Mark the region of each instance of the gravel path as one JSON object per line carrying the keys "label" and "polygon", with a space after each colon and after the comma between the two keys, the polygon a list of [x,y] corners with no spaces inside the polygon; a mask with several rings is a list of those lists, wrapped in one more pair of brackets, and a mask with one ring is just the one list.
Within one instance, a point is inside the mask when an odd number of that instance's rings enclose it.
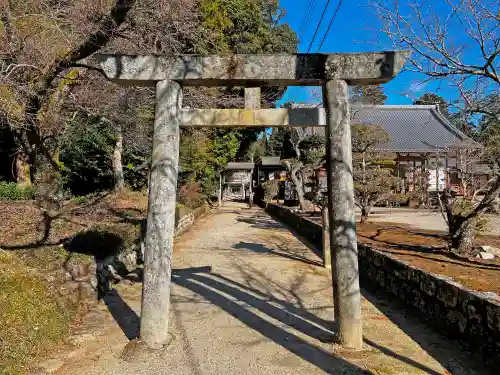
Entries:
{"label": "gravel path", "polygon": [[140,304],[140,284],[121,286],[89,314],[74,338],[79,346],[73,352],[60,354],[66,364],[56,372],[64,375],[99,374],[113,375],[162,374],[191,375],[240,374],[262,375],[289,374],[366,374],[368,370],[375,374],[488,374],[477,368],[473,370],[465,354],[440,336],[401,314],[400,307],[389,301],[366,294],[363,300],[364,333],[367,345],[364,351],[352,353],[333,349],[330,322],[333,316],[330,273],[320,266],[320,260],[290,232],[258,209],[248,210],[242,205],[228,203],[221,212],[204,218],[192,229],[177,240],[174,255],[174,267],[170,321],[171,343],[163,350],[149,354],[139,360],[125,361],[121,356],[128,339],[137,336]]}
{"label": "gravel path", "polygon": [[[439,231],[447,232],[447,226],[442,216],[441,212],[433,210],[422,210],[403,208],[377,208],[379,207],[373,209],[369,217],[369,220],[375,222],[386,222],[403,224],[408,225],[417,229]],[[500,214],[488,214],[484,216],[488,219],[487,229],[483,232],[486,234],[496,236],[500,236]]]}

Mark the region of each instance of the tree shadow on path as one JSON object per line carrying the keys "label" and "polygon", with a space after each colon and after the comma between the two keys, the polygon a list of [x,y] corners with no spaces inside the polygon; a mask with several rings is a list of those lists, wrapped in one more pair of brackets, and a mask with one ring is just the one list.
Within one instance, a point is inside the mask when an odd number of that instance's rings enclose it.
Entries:
{"label": "tree shadow on path", "polygon": [[[393,323],[420,346],[420,347],[443,366],[450,374],[456,375],[471,374],[469,373],[485,375],[491,373],[485,366],[478,361],[463,347],[455,340],[449,339],[438,331],[434,330],[415,307],[409,306],[398,300],[385,291],[373,286],[365,287],[361,289],[362,295],[378,309]],[[385,353],[376,343],[364,340],[370,345],[379,349]],[[428,371],[429,374],[441,374],[434,371]]]}
{"label": "tree shadow on path", "polygon": [[284,246],[278,246],[279,251],[261,244],[257,243],[242,242],[233,245],[233,248],[236,249],[248,250],[253,252],[267,254],[271,254],[282,257],[292,260],[299,261],[308,264],[318,266],[322,266],[322,262],[311,260],[299,255],[295,254]]}
{"label": "tree shadow on path", "polygon": [[225,282],[217,280],[218,275],[210,272],[211,267],[178,270],[174,271],[172,276],[173,282],[197,294],[223,310],[243,323],[279,345],[329,374],[338,374],[342,373],[355,374],[373,374],[368,371],[308,342],[302,338],[275,325],[259,316],[240,303],[226,297],[225,294],[245,303],[249,307],[254,308],[281,322],[323,342],[331,342],[333,338],[333,333],[286,311],[260,298],[254,296]]}
{"label": "tree shadow on path", "polygon": [[[354,364],[296,335],[273,324],[250,310],[254,309],[279,322],[322,343],[332,343],[335,339],[335,334],[331,328],[333,324],[318,317],[305,309],[243,284],[216,273],[211,272],[211,266],[177,270],[173,272],[172,279],[174,283],[195,293],[214,305],[218,306],[227,313],[274,342],[329,374],[374,374]],[[365,337],[364,342],[384,355],[405,363],[430,375],[443,375],[431,367],[400,354],[389,348]],[[449,363],[455,361],[457,365],[459,361],[451,358],[446,362],[439,348],[429,347],[422,337],[428,334],[427,330],[419,333],[419,337],[414,336],[423,328],[417,325],[413,332],[404,331],[419,344],[426,351],[445,367],[457,370],[454,366],[450,367]],[[363,294],[373,303],[375,297],[363,290]],[[412,321],[406,321],[405,325],[413,325]],[[396,324],[400,325],[401,321],[395,319]],[[398,314],[399,310],[390,315]],[[469,368],[465,365],[463,369]]]}

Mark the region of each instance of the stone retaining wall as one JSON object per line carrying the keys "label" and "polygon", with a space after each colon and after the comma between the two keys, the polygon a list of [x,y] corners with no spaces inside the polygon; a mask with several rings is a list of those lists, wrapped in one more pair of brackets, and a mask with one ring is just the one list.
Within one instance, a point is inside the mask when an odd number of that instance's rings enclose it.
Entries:
{"label": "stone retaining wall", "polygon": [[[445,332],[451,338],[456,339],[465,344],[473,351],[482,354],[488,362],[500,362],[500,302],[497,295],[490,293],[482,293],[470,290],[446,277],[425,272],[410,265],[403,261],[392,258],[387,254],[365,245],[358,244],[361,286],[375,285],[382,288],[396,296],[407,304],[416,308],[430,324]],[[307,239],[320,249],[322,232],[321,225],[310,220],[303,218],[285,207],[269,203],[265,210],[271,215],[289,226]]]}
{"label": "stone retaining wall", "polygon": [[268,203],[266,207],[265,203],[264,206],[267,213],[284,223],[299,235],[304,237],[309,243],[313,245],[313,250],[317,255],[321,257],[322,245],[322,233],[321,226],[311,220],[300,216],[296,214],[290,209],[286,207],[272,203]]}
{"label": "stone retaining wall", "polygon": [[[85,264],[77,262],[70,262],[63,268],[54,271],[52,276],[60,280],[64,283],[60,289],[60,294],[65,296],[69,295],[74,302],[77,303],[82,300],[89,299],[97,299],[97,293],[98,282],[97,273],[97,266],[94,258],[89,264]],[[183,216],[177,221],[174,235],[178,236],[187,230],[196,220],[209,212],[210,207],[206,204]],[[131,252],[125,255],[132,258],[127,263],[123,259],[119,259],[122,263],[133,264],[137,261],[135,252]]]}
{"label": "stone retaining wall", "polygon": [[208,213],[210,208],[206,203],[202,206],[197,208],[188,214],[180,218],[176,224],[175,232],[175,236],[179,235],[188,229],[199,217],[203,216]]}

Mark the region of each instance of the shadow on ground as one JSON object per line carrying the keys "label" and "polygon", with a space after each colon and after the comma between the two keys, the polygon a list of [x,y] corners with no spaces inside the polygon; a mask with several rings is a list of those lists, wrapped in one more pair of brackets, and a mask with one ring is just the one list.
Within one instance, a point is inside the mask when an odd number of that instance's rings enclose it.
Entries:
{"label": "shadow on ground", "polygon": [[[270,216],[260,211],[248,212],[233,212],[239,215],[236,219],[236,222],[249,224],[252,228],[272,230],[277,231],[286,232],[290,233],[315,254],[320,257],[322,256],[322,251],[308,241],[293,230],[292,228],[285,224],[279,222],[275,220]],[[283,248],[281,253],[291,253]],[[301,260],[299,259],[290,258],[290,259]],[[309,261],[305,262],[309,264]],[[319,263],[316,265],[320,265]],[[278,253],[275,254],[279,255]]]}
{"label": "shadow on ground", "polygon": [[250,224],[253,228],[262,229],[284,229],[282,225],[273,220],[267,216],[260,216],[255,215],[249,216],[245,215],[244,217],[240,212],[240,216],[236,219],[238,223],[239,222]]}
{"label": "shadow on ground", "polygon": [[[278,296],[266,289],[264,292],[252,285],[269,285],[274,282],[261,272],[249,268],[245,264],[244,282],[239,282],[228,278],[221,274],[212,271],[211,266],[173,270],[172,282],[196,294],[201,299],[181,300],[172,299],[172,311],[179,303],[194,303],[202,305],[213,304],[268,339],[329,374],[374,374],[330,352],[308,340],[303,336],[325,343],[332,343],[335,339],[332,322],[322,319],[303,307],[292,286]],[[438,335],[423,324],[418,324],[414,318],[405,316],[406,307],[377,294],[376,297],[363,289],[363,295],[428,353],[452,374],[464,374],[457,369],[470,368],[468,364],[463,366],[453,355],[455,349],[452,343],[443,346],[443,338],[433,340]],[[103,298],[114,318],[129,340],[137,337],[139,330],[139,319],[133,310],[127,305],[116,291],[111,291]],[[431,375],[441,374],[416,360],[397,353],[389,348],[372,340],[365,339],[366,343],[378,351]],[[283,254],[262,244],[241,241],[232,246],[236,249],[246,250],[257,253],[270,253],[290,259],[305,262],[292,254]],[[262,225],[273,224],[273,220],[258,216],[254,217],[240,217],[240,221],[256,219],[256,224],[244,221],[253,225]],[[284,294],[294,295],[294,301],[288,300]],[[281,327],[292,327],[296,332]],[[275,222],[281,230],[287,229]],[[141,281],[139,275],[134,281]],[[180,318],[176,312],[174,319]]]}
{"label": "shadow on ground", "polygon": [[[291,313],[272,304],[265,299],[249,293],[244,286],[228,280],[220,275],[211,272],[211,267],[201,267],[199,268],[191,268],[174,271],[172,277],[174,283],[192,291],[220,308],[249,327],[257,331],[267,338],[324,371],[331,374],[343,373],[350,374],[371,374],[371,373],[339,357],[334,355],[294,334],[275,325],[251,311],[246,306],[257,309],[268,316],[311,337],[324,342],[333,342],[333,333],[300,315]],[[243,306],[239,301],[246,302]]]}
{"label": "shadow on ground", "polygon": [[[378,309],[392,322],[407,335],[411,338],[425,351],[438,362],[451,374],[470,374],[466,369],[470,370],[473,368],[475,374],[489,374],[483,365],[479,361],[475,361],[470,353],[457,342],[451,339],[445,339],[447,344],[443,345],[443,336],[428,325],[420,312],[415,308],[409,307],[399,300],[395,300],[393,296],[378,288],[372,286],[367,289],[362,288],[362,295]],[[464,363],[453,353],[464,353],[464,358],[467,358],[467,363]],[[381,349],[376,343],[366,340],[368,344],[379,349],[385,353],[385,348]],[[428,369],[426,373],[438,375],[439,373],[433,370]],[[408,363],[414,362],[413,367],[421,368],[416,362],[410,359]],[[405,358],[405,362],[409,359]]]}
{"label": "shadow on ground", "polygon": [[[384,252],[384,246],[386,246],[386,250],[393,254],[407,255],[411,255],[412,257],[430,260],[434,262],[464,266],[480,269],[500,271],[500,265],[496,264],[486,264],[471,260],[466,257],[462,257],[450,251],[446,250],[445,246],[438,247],[427,245],[412,245],[404,243],[402,244],[396,242],[379,239],[378,236],[383,232],[389,229],[379,229],[375,235],[368,236],[360,234],[358,234],[358,238],[364,238],[370,240],[375,241],[375,244],[384,245],[378,249]],[[435,256],[437,254],[447,258],[445,259],[441,259]],[[391,250],[387,250],[388,247]]]}
{"label": "shadow on ground", "polygon": [[308,264],[318,266],[322,266],[322,262],[311,260],[305,257],[298,255],[292,251],[287,248],[289,247],[277,245],[278,249],[277,250],[258,243],[240,242],[232,246],[236,249],[248,250],[252,252],[270,254],[286,258],[292,260],[299,261]]}
{"label": "shadow on ground", "polygon": [[126,274],[127,266],[119,259],[118,254],[124,249],[124,239],[119,234],[95,230],[90,230],[85,232],[81,232],[77,234],[65,243],[64,246],[68,254],[63,266],[66,270],[73,256],[77,253],[82,254],[93,255],[96,266],[97,290],[97,297],[100,301],[110,290],[110,282],[114,281],[110,269],[110,265],[115,273],[120,274]]}
{"label": "shadow on ground", "polygon": [[[274,296],[230,279],[220,274],[212,272],[210,266],[174,270],[172,274],[172,282],[197,294],[201,299],[176,299],[174,294],[172,310],[175,310],[175,305],[181,303],[211,304],[217,306],[249,327],[257,331],[268,339],[330,374],[374,374],[320,347],[299,336],[270,322],[277,321],[283,325],[294,329],[301,334],[324,343],[333,343],[335,339],[332,322],[320,318],[295,303]],[[394,323],[452,374],[461,374],[458,369],[470,368],[470,364],[464,365],[447,350],[451,348],[457,350],[452,342],[443,348],[433,340],[438,334],[421,324],[412,316],[408,317],[401,313],[406,307],[388,299],[386,295],[374,295],[362,289],[363,295],[386,315]],[[135,339],[139,333],[139,318],[115,290],[108,293],[103,299],[112,315],[128,339]],[[386,355],[431,375],[441,375],[441,373],[411,358],[406,357],[372,340],[365,338],[365,343]],[[253,313],[252,308],[272,319],[267,320],[259,314]]]}
{"label": "shadow on ground", "polygon": [[103,300],[111,314],[125,335],[130,341],[138,337],[139,337],[140,324],[140,320],[138,316],[122,298],[116,290],[112,290],[103,297]]}

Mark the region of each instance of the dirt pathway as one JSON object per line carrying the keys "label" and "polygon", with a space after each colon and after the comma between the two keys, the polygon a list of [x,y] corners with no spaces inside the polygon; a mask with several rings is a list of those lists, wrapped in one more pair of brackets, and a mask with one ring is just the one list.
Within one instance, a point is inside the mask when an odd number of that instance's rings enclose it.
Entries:
{"label": "dirt pathway", "polygon": [[363,301],[364,332],[368,349],[357,353],[333,352],[331,323],[333,315],[330,274],[320,266],[320,260],[291,233],[258,209],[249,210],[238,204],[227,204],[220,213],[204,218],[189,232],[178,239],[175,248],[171,311],[170,320],[171,343],[166,348],[138,361],[126,361],[120,356],[129,339],[137,336],[140,304],[140,284],[119,287],[88,315],[73,339],[77,347],[73,352],[60,354],[57,373],[66,375],[97,374],[115,375],[162,374],[190,375],[233,374],[367,374],[485,374],[489,373],[473,367],[464,352],[424,326],[404,317],[393,303],[367,294]]}
{"label": "dirt pathway", "polygon": [[[435,231],[447,232],[447,226],[440,211],[438,210],[422,210],[406,208],[391,208],[377,207],[372,210],[369,220],[375,222],[385,222],[402,224],[407,225],[416,229]],[[493,236],[500,236],[500,214],[487,214],[483,216],[487,221],[485,225],[486,227],[481,233]]]}

